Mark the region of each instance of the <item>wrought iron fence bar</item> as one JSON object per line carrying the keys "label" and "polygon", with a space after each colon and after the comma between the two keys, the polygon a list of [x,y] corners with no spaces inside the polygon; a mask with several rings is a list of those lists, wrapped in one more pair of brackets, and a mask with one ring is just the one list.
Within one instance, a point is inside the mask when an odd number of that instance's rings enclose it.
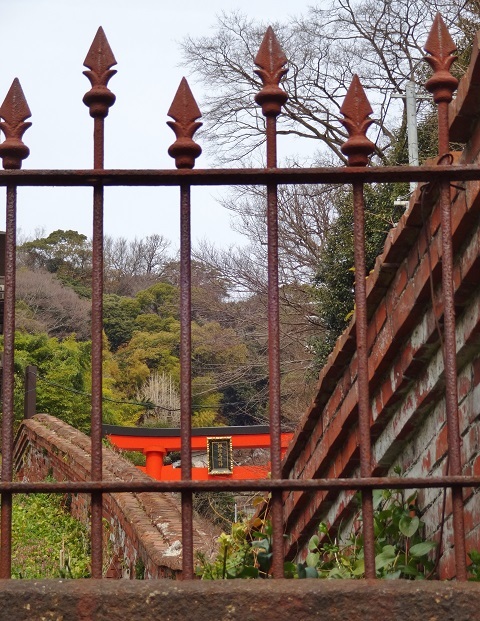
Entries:
{"label": "wrought iron fence bar", "polygon": [[[354,208],[354,250],[355,284],[356,328],[357,359],[358,363],[357,379],[358,399],[358,436],[360,459],[360,472],[362,477],[368,477],[372,473],[371,454],[371,441],[370,426],[371,418],[368,369],[367,323],[366,269],[365,250],[364,199],[363,184],[357,183],[353,185]],[[372,490],[367,489],[362,492],[362,511],[364,546],[365,577],[372,579],[376,578],[375,561],[374,512]]]}
{"label": "wrought iron fence bar", "polygon": [[[269,401],[271,479],[281,479],[281,387],[280,364],[280,337],[278,255],[278,206],[277,183],[270,181],[267,185],[267,231],[268,317]],[[287,59],[271,27],[266,32],[255,59],[258,69],[254,71],[261,78],[263,87],[255,97],[257,104],[261,106],[263,115],[266,120],[266,165],[269,170],[277,168],[277,118],[288,98],[286,93],[280,86],[280,79],[288,71],[285,67]],[[270,508],[272,528],[272,572],[275,579],[284,578],[283,563],[283,502],[281,490],[273,490],[271,494]]]}
{"label": "wrought iron fence bar", "polygon": [[[267,187],[268,286],[268,340],[269,362],[269,409],[271,476],[274,481],[282,478],[281,460],[281,387],[280,362],[280,345],[278,267],[278,219],[277,186],[270,183]],[[272,539],[273,555],[272,571],[275,578],[283,578],[283,503],[281,490],[272,491],[272,497],[270,502],[273,533]],[[276,121],[273,119],[267,118],[267,122]]]}
{"label": "wrought iron fence bar", "polygon": [[[190,206],[190,186],[182,183],[181,188],[180,227],[180,329],[181,417],[181,468],[182,480],[190,481],[192,477],[191,430],[192,404],[191,377],[191,229]],[[193,579],[193,521],[192,490],[184,490],[182,494],[182,575],[184,579]]]}
{"label": "wrought iron fence bar", "polygon": [[191,185],[215,186],[230,185],[266,185],[273,182],[278,185],[299,184],[335,184],[406,182],[437,182],[443,179],[449,181],[471,181],[480,179],[480,167],[474,164],[449,166],[442,165],[434,166],[410,167],[404,166],[321,168],[295,169],[287,168],[265,169],[196,169],[192,170],[152,169],[133,170],[117,169],[98,170],[94,169],[64,170],[37,169],[27,170],[0,170],[0,186],[6,186],[13,183],[18,186],[54,186],[63,187],[106,186],[179,186],[184,183]]}
{"label": "wrought iron fence bar", "polygon": [[[448,439],[448,452],[447,471],[454,475],[460,475],[462,471],[460,429],[458,411],[456,344],[456,327],[454,297],[451,210],[450,188],[447,180],[441,179],[439,186],[439,198],[441,221],[442,247],[442,293],[444,302],[443,319],[443,354],[445,373],[445,405]],[[439,161],[453,162],[449,150],[449,121],[448,108],[459,82],[450,72],[450,68],[455,59],[454,54],[456,47],[440,15],[437,14],[425,46],[428,55],[425,59],[435,71],[426,84],[426,88],[433,94],[434,101],[437,105],[438,121],[438,141]],[[463,494],[460,488],[452,490],[452,515],[455,562],[457,580],[467,581]]]}
{"label": "wrought iron fence bar", "polygon": [[[92,271],[92,320],[91,324],[92,344],[92,364],[91,431],[91,475],[93,480],[102,480],[102,380],[103,375],[102,362],[103,297],[103,191],[103,187],[95,187],[93,199]],[[102,578],[102,547],[103,532],[102,517],[102,493],[92,493],[91,502],[91,536],[92,578]]]}
{"label": "wrought iron fence bar", "polygon": [[[354,219],[353,228],[355,284],[357,378],[358,420],[358,439],[360,459],[360,475],[365,478],[372,474],[371,438],[370,428],[371,422],[368,363],[367,329],[368,325],[366,283],[365,224],[364,183],[357,181],[353,185],[353,213]],[[355,74],[340,111],[344,117],[342,122],[347,130],[349,138],[341,147],[342,151],[347,157],[349,166],[365,166],[368,162],[368,158],[375,148],[374,144],[366,137],[366,132],[372,121],[369,117],[372,110],[359,79]],[[367,489],[362,492],[362,520],[364,547],[365,577],[371,579],[376,578],[375,558],[374,513],[372,490]]]}
{"label": "wrought iron fence bar", "polygon": [[[16,267],[16,243],[17,187],[13,180],[7,184],[6,193],[5,276],[4,309],[4,328],[2,404],[2,457],[1,476],[2,482],[12,482],[13,478],[14,373],[15,319]],[[22,162],[29,154],[29,150],[22,140],[24,132],[32,125],[26,121],[31,115],[19,81],[15,78],[4,101],[0,107],[0,119],[4,119],[0,126],[6,138],[0,145],[0,155],[3,167],[8,170],[21,168]],[[7,579],[11,578],[12,530],[12,494],[7,490],[2,490],[0,524],[1,529],[0,546],[0,578]]]}
{"label": "wrought iron fence bar", "polygon": [[[103,341],[102,337],[103,323],[103,280],[104,192],[102,184],[95,184],[93,190],[92,276],[92,318],[91,325],[92,347],[91,448],[91,475],[93,480],[102,482],[102,415]],[[117,63],[102,28],[99,28],[84,61],[84,66],[88,68],[84,73],[91,83],[91,89],[84,95],[83,102],[89,109],[90,116],[94,119],[93,144],[93,165],[96,170],[104,169],[104,149],[105,119],[108,115],[109,109],[115,101],[115,96],[107,86],[110,79],[117,71],[110,69]],[[91,578],[101,579],[103,562],[103,502],[101,488],[91,494]]]}
{"label": "wrought iron fence bar", "polygon": [[[1,475],[2,481],[13,481],[13,432],[14,410],[14,346],[15,324],[15,277],[16,255],[16,215],[17,191],[15,186],[11,185],[7,187],[6,214],[5,265],[4,327],[3,365],[2,408],[2,458]],[[7,579],[11,578],[12,530],[12,494],[6,490],[2,495],[1,500],[0,578]]]}
{"label": "wrought iron fence bar", "polygon": [[[180,185],[180,391],[181,411],[180,415],[181,429],[181,469],[182,481],[191,483],[192,473],[191,429],[192,425],[192,388],[191,365],[192,355],[191,322],[192,318],[191,299],[191,194],[189,182],[183,181]],[[202,116],[187,82],[183,77],[167,115],[175,120],[166,123],[174,130],[177,139],[168,150],[169,155],[174,158],[177,169],[193,169],[196,159],[201,153],[201,148],[193,139],[193,135],[202,124],[195,120]],[[181,498],[182,516],[182,579],[191,580],[194,576],[193,522],[193,487],[182,490]]]}
{"label": "wrought iron fence bar", "polygon": [[129,492],[180,492],[185,490],[200,491],[263,491],[270,492],[275,490],[290,491],[313,491],[381,489],[401,489],[471,488],[480,487],[480,476],[471,477],[465,476],[444,476],[440,477],[363,477],[347,479],[308,479],[304,480],[284,479],[277,480],[267,479],[243,480],[187,481],[105,481],[100,482],[90,481],[38,482],[17,482],[1,481],[0,492],[17,493],[64,493],[68,492],[89,493],[100,490],[104,493]]}
{"label": "wrought iron fence bar", "polygon": [[[448,454],[447,469],[453,475],[460,475],[462,471],[461,445],[458,409],[456,335],[455,304],[454,300],[455,290],[453,280],[453,258],[450,189],[448,181],[442,180],[440,184],[440,199],[442,254],[442,291],[444,304],[443,317],[443,353],[445,373],[445,405],[448,440]],[[464,506],[462,488],[452,489],[452,514],[454,547],[457,579],[461,581],[467,581],[466,552],[464,518]],[[448,114],[448,110],[444,104],[443,114]],[[443,113],[439,105],[439,116]],[[446,140],[448,148],[448,131]]]}

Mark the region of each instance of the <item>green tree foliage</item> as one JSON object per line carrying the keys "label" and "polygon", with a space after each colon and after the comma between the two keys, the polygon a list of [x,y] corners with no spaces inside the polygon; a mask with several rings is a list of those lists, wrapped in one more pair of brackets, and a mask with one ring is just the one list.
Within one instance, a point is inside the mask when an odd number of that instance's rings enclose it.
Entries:
{"label": "green tree foliage", "polygon": [[[160,282],[136,294],[135,298],[107,295],[105,301],[105,331],[114,352],[116,367],[111,370],[117,386],[131,398],[142,393],[155,374],[165,374],[178,385],[180,377],[179,345],[180,341],[179,302],[179,287],[166,282]],[[192,412],[194,425],[215,425],[222,421],[220,413],[224,391],[235,376],[235,366],[247,363],[248,347],[233,328],[208,319],[206,295],[200,282],[196,282],[195,295],[204,302],[198,304],[197,320],[192,321],[192,387],[193,395]],[[213,316],[218,317],[218,288],[213,287],[216,291]],[[212,289],[212,274],[207,273],[203,280]],[[147,412],[139,416],[142,420],[150,417]]]}
{"label": "green tree foliage", "polygon": [[104,295],[103,318],[103,326],[112,350],[116,351],[120,345],[127,343],[131,338],[136,326],[135,321],[140,312],[140,305],[137,299],[111,294]]}
{"label": "green tree foliage", "polygon": [[136,299],[140,307],[142,313],[147,314],[155,314],[162,318],[173,317],[178,318],[179,300],[179,288],[165,282],[160,282],[136,294]]}
{"label": "green tree foliage", "polygon": [[[62,340],[42,334],[16,333],[15,344],[15,417],[20,421],[23,417],[25,367],[34,364],[37,368],[37,412],[44,412],[56,416],[80,430],[88,433],[90,429],[91,406],[90,402],[91,382],[91,343],[87,341],[79,342],[72,336]],[[125,395],[113,387],[110,363],[108,353],[106,357],[103,392],[105,397],[113,401],[104,401],[103,414],[104,422],[118,424],[131,420],[133,407],[113,402],[126,400]]]}
{"label": "green tree foliage", "polygon": [[57,275],[61,281],[73,287],[77,292],[87,296],[89,295],[88,287],[90,283],[91,271],[91,245],[86,236],[70,229],[66,231],[59,229],[45,237],[26,242],[18,249],[23,256],[25,264],[32,269],[37,269],[41,268]]}
{"label": "green tree foliage", "polygon": [[177,321],[176,325],[170,325],[168,329],[156,331],[135,331],[130,341],[117,350],[115,357],[118,363],[119,375],[116,379],[118,384],[124,388],[132,396],[141,385],[149,376],[152,370],[163,371],[179,379],[179,359],[178,355],[179,339],[179,325]]}

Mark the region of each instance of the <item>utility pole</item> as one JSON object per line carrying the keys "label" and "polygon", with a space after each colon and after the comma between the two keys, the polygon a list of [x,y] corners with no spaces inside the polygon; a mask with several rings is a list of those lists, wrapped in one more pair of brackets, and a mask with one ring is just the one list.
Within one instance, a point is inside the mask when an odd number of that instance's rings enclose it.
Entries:
{"label": "utility pole", "polygon": [[[430,99],[429,95],[417,95],[415,91],[416,84],[411,80],[406,83],[405,90],[405,94],[393,94],[392,97],[405,99],[406,103],[407,138],[408,142],[408,157],[410,166],[419,166],[418,143],[417,118],[417,110],[416,103],[418,99]],[[415,191],[417,184],[414,182],[410,182],[410,194]]]}
{"label": "utility pole", "polygon": [[[409,165],[414,166],[419,166],[418,145],[417,116],[416,103],[415,83],[412,81],[407,81],[405,89],[406,110],[407,126],[408,150]],[[416,183],[410,182],[410,192],[412,193],[416,188]]]}

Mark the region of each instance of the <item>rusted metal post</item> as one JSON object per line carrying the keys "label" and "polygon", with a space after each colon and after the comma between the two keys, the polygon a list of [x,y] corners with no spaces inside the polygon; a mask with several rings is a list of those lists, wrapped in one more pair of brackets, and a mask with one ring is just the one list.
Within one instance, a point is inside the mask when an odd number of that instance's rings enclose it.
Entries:
{"label": "rusted metal post", "polygon": [[[453,259],[451,213],[450,184],[446,181],[440,181],[440,201],[442,244],[442,288],[444,308],[444,351],[446,415],[448,439],[448,468],[451,475],[461,475],[462,469],[457,387],[456,335],[453,274]],[[425,86],[433,95],[434,100],[438,107],[438,138],[440,163],[449,150],[448,106],[459,82],[450,72],[450,67],[456,58],[453,54],[456,47],[440,15],[437,13],[424,49],[429,55],[424,58],[432,66],[434,73]],[[454,547],[457,579],[461,581],[467,580],[463,495],[462,488],[452,488],[452,511],[454,535]]]}
{"label": "rusted metal post", "polygon": [[[372,472],[371,453],[371,439],[370,426],[371,422],[368,368],[366,279],[364,212],[364,202],[363,183],[357,181],[353,186],[354,216],[354,254],[355,276],[355,319],[358,369],[357,375],[360,464],[360,473],[362,477],[370,477]],[[374,152],[374,145],[366,136],[366,132],[372,121],[368,116],[373,112],[358,78],[355,74],[340,111],[345,116],[343,123],[349,133],[349,138],[342,147],[342,152],[347,154],[349,166],[367,166],[369,155]],[[362,494],[362,510],[364,545],[365,577],[372,579],[376,577],[375,564],[375,552],[372,490],[365,490]]]}
{"label": "rusted metal post", "polygon": [[[182,480],[190,481],[192,477],[191,454],[191,427],[192,405],[191,382],[191,232],[190,209],[190,185],[183,182],[180,186],[180,324],[181,416],[181,462]],[[202,124],[196,120],[202,116],[185,77],[183,77],[168,113],[174,120],[166,122],[175,132],[176,140],[168,150],[169,155],[174,158],[176,167],[190,169],[194,167],[196,158],[201,154],[201,147],[193,141],[193,135]],[[184,580],[193,579],[193,520],[192,491],[182,491],[182,576]]]}
{"label": "rusted metal post", "polygon": [[[94,186],[93,195],[92,275],[92,394],[91,439],[92,448],[91,463],[91,476],[93,481],[102,481],[102,340],[103,318],[103,211],[104,196],[103,186]],[[104,120],[115,101],[115,96],[107,87],[108,81],[117,72],[110,68],[115,65],[116,61],[102,28],[99,28],[83,64],[90,70],[84,72],[90,81],[92,88],[85,94],[83,101],[89,108],[90,114],[94,120],[94,169],[104,169]],[[91,534],[92,556],[92,578],[102,578],[103,552],[102,493],[93,493],[91,497]]]}
{"label": "rusted metal post", "polygon": [[[278,259],[278,220],[277,185],[270,182],[267,186],[267,241],[268,263],[268,336],[269,358],[269,413],[271,444],[271,479],[281,479],[281,397],[280,354],[279,301]],[[271,27],[268,27],[254,62],[260,68],[254,71],[262,79],[263,89],[255,96],[255,100],[262,108],[262,112],[266,119],[266,136],[267,168],[277,168],[277,146],[276,119],[288,98],[286,92],[278,86],[280,81],[287,71],[285,67],[287,59]],[[273,558],[272,569],[274,578],[283,578],[283,496],[281,490],[272,492],[271,501]]]}
{"label": "rusted metal post", "polygon": [[[1,470],[2,482],[11,482],[13,478],[13,433],[14,411],[14,344],[15,322],[15,292],[16,244],[16,206],[17,194],[15,185],[7,185],[6,215],[5,264],[4,321],[3,383],[2,450],[2,465]],[[19,81],[15,79],[0,109],[0,118],[4,120],[0,124],[6,140],[0,145],[0,155],[5,169],[21,169],[22,160],[29,156],[29,150],[22,140],[24,132],[31,126],[31,122],[25,122],[31,115]],[[11,577],[11,561],[12,493],[2,492],[1,500],[0,578],[7,579]]]}
{"label": "rusted metal post", "polygon": [[27,365],[25,372],[25,384],[24,407],[24,419],[31,419],[36,413],[36,389],[37,367],[33,365]]}

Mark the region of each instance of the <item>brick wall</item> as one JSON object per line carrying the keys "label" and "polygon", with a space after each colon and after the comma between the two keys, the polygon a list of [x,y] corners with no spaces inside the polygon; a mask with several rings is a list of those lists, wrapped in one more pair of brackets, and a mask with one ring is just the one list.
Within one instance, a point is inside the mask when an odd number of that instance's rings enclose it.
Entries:
{"label": "brick wall", "polygon": [[[176,578],[181,572],[181,513],[179,500],[173,494],[153,493],[116,493],[104,495],[104,505],[106,556],[105,575],[114,578]],[[33,481],[41,481],[51,476],[58,481],[82,481],[90,479],[90,438],[67,424],[49,415],[40,414],[23,422],[16,437],[14,458],[18,479]],[[134,481],[149,478],[118,454],[107,448],[103,448],[103,479],[110,480]],[[73,515],[89,525],[90,496],[86,494],[71,494],[66,499]],[[209,552],[212,544],[211,534],[207,536],[206,527],[198,519],[194,521],[194,548]]]}
{"label": "brick wall", "polygon": [[[445,416],[443,362],[439,336],[442,320],[440,211],[436,203],[435,186],[428,193],[416,192],[397,226],[390,231],[382,254],[367,279],[369,370],[373,471],[374,475],[393,474],[393,466],[400,466],[407,477],[447,474],[447,434]],[[283,476],[293,478],[351,477],[359,474],[359,457],[357,419],[357,361],[355,353],[355,322],[354,318],[340,338],[319,378],[317,394],[298,429],[284,461]],[[455,183],[451,190],[453,242],[455,257],[454,277],[457,336],[458,386],[463,475],[480,475],[480,219],[480,183],[470,182],[464,184]],[[285,497],[286,531],[290,534],[287,557],[302,556],[306,543],[320,521],[326,521],[335,527],[347,522],[352,513],[352,494],[340,496],[327,492],[313,494],[291,493]],[[476,94],[480,80],[479,44],[477,38],[470,69],[461,84],[457,98],[451,105],[452,139],[468,141],[465,151],[454,154],[454,162],[478,163],[480,147],[479,111]],[[419,494],[419,506],[424,507],[428,536],[439,537],[439,525],[442,520],[443,491],[427,490]],[[477,490],[465,490],[467,549],[480,548],[480,497]],[[453,577],[451,506],[448,498],[446,505],[440,575],[445,578]]]}

